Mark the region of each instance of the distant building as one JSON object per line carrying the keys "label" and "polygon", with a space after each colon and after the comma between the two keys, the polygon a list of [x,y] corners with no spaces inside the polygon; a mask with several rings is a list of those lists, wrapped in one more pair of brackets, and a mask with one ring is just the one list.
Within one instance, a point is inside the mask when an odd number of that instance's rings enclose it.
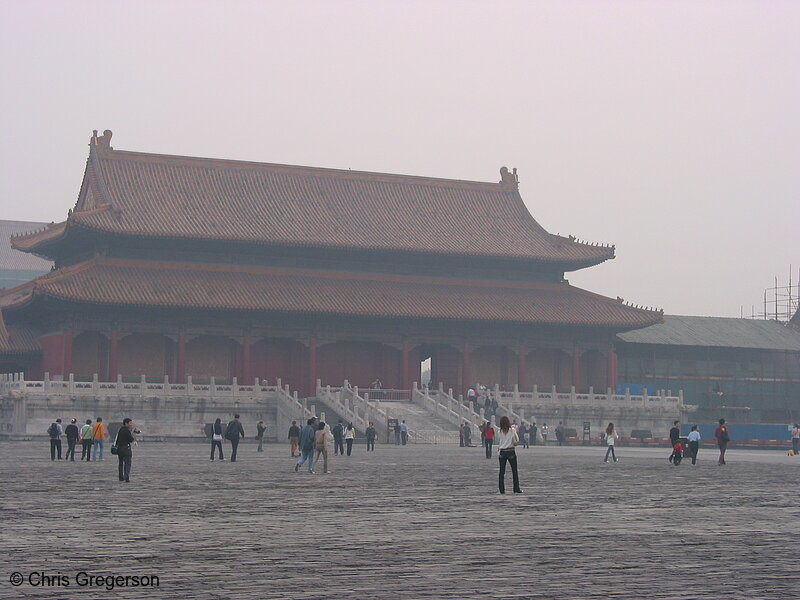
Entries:
{"label": "distant building", "polygon": [[42,229],[47,224],[35,222],[0,220],[0,288],[8,289],[32,280],[41,275],[50,271],[53,263],[37,256],[14,249],[11,245],[11,239],[12,235],[24,233]]}
{"label": "distant building", "polygon": [[685,403],[699,406],[696,421],[714,421],[721,416],[733,422],[778,423],[796,422],[800,417],[800,331],[776,321],[732,318],[681,316],[665,315],[663,323],[645,328],[618,334],[618,390],[631,389],[632,393],[644,386],[654,390],[683,390]]}

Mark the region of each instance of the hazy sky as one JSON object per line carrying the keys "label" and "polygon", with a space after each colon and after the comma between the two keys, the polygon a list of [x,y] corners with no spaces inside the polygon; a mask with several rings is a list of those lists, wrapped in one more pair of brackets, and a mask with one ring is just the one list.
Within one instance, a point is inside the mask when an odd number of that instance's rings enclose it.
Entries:
{"label": "hazy sky", "polygon": [[0,0],[0,53],[2,148],[0,167],[0,219],[61,221],[77,197],[92,129],[111,129],[118,149],[494,181],[502,164],[519,169],[521,193],[534,217],[549,231],[617,245],[617,259],[568,276],[572,283],[600,293],[679,314],[739,316],[742,304],[747,314],[776,274],[785,285],[791,263],[798,278],[800,219],[800,2],[553,1],[549,2],[382,1],[350,2],[57,1]]}

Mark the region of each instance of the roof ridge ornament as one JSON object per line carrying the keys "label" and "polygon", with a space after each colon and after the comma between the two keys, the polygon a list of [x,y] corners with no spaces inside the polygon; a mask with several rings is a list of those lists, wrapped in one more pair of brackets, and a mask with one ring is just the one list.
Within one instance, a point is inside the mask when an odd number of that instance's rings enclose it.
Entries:
{"label": "roof ridge ornament", "polygon": [[512,185],[516,188],[518,188],[519,180],[517,173],[517,169],[515,167],[510,173],[507,167],[503,166],[500,170],[501,179],[499,183],[504,184]]}
{"label": "roof ridge ornament", "polygon": [[113,134],[111,130],[105,129],[102,135],[98,136],[98,130],[93,130],[93,134],[90,140],[90,146],[91,146],[113,150],[113,148],[110,144],[111,140]]}

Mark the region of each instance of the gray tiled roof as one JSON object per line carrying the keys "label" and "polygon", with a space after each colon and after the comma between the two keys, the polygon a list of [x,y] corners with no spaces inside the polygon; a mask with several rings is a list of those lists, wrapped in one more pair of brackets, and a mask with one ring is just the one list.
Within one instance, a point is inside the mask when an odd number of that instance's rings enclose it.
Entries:
{"label": "gray tiled roof", "polygon": [[5,270],[31,271],[46,272],[50,270],[52,263],[37,256],[13,249],[10,240],[12,234],[30,232],[44,227],[45,223],[21,221],[0,220],[0,269]]}
{"label": "gray tiled roof", "polygon": [[618,334],[617,338],[625,342],[645,344],[714,347],[724,347],[800,351],[800,331],[784,325],[776,321],[718,317],[708,317],[665,315],[663,323],[624,333]]}

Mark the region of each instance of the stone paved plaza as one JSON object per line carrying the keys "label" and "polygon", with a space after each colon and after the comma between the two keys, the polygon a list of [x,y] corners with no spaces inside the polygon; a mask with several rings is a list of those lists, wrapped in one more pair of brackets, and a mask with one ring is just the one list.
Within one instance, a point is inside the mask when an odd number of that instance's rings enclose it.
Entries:
{"label": "stone paved plaza", "polygon": [[[485,460],[481,448],[381,445],[369,455],[360,444],[352,457],[331,457],[331,474],[294,474],[287,446],[273,444],[257,455],[255,443],[242,444],[238,463],[208,461],[208,445],[143,443],[135,449],[131,484],[117,483],[115,456],[99,463],[51,463],[46,442],[0,443],[2,598],[148,598],[251,599],[582,598],[739,598],[751,600],[795,597],[798,589],[799,460],[777,452],[731,451],[727,467],[716,467],[715,451],[702,449],[700,465],[669,466],[666,450],[619,448],[619,464],[602,464],[603,447],[520,449],[523,495],[499,495],[496,488],[497,460]],[[77,587],[76,578],[80,571],[96,575],[159,576],[159,588]],[[13,572],[64,576],[70,587],[11,586]]]}

